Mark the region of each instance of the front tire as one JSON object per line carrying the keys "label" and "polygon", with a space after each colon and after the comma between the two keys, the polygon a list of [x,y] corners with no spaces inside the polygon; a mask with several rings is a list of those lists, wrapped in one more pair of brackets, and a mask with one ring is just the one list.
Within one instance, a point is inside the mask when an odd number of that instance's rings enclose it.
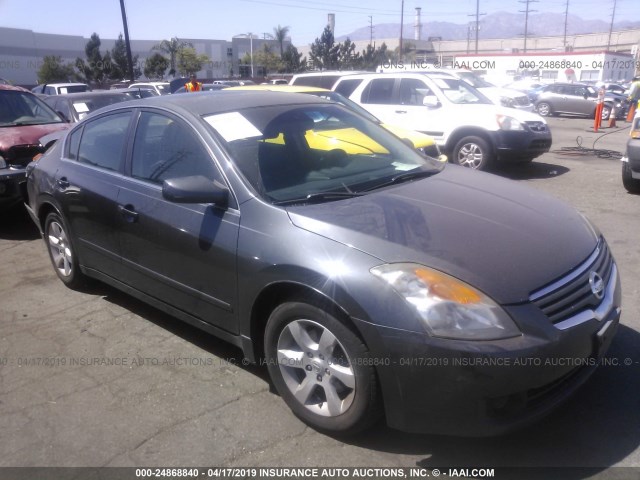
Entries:
{"label": "front tire", "polygon": [[53,212],[48,214],[45,220],[44,231],[45,233],[44,238],[47,245],[50,258],[55,271],[59,279],[68,287],[72,289],[77,289],[85,285],[86,281],[86,277],[80,271],[78,259],[74,249],[69,235],[69,231],[62,218],[58,213]]}
{"label": "front tire", "polygon": [[331,314],[307,303],[289,302],[278,306],[269,317],[265,333],[265,353],[270,376],[277,391],[296,416],[313,428],[329,434],[351,435],[362,431],[376,422],[381,413],[377,379],[367,347],[353,331]]}
{"label": "front tire", "polygon": [[552,115],[553,111],[551,107],[551,105],[546,102],[540,102],[536,107],[537,113],[542,116],[546,117]]}
{"label": "front tire", "polygon": [[632,177],[632,171],[630,166],[628,162],[622,162],[622,180],[624,188],[630,193],[636,194],[640,194],[640,179],[636,179]]}
{"label": "front tire", "polygon": [[459,165],[469,168],[479,170],[488,170],[494,161],[493,154],[487,141],[480,137],[472,136],[461,138],[455,146],[453,152],[453,161]]}

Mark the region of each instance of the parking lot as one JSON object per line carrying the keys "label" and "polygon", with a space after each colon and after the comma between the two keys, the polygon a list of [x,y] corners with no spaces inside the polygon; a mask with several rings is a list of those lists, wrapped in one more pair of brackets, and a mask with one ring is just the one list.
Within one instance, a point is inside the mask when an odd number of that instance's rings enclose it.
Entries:
{"label": "parking lot", "polygon": [[619,266],[623,290],[623,311],[620,328],[607,357],[608,361],[571,400],[542,421],[530,427],[502,437],[479,439],[407,434],[379,425],[364,436],[339,440],[315,432],[296,419],[270,387],[265,367],[244,364],[240,351],[107,286],[96,284],[84,293],[66,289],[53,272],[44,244],[24,210],[3,216],[0,237],[0,466],[321,466],[342,467],[365,466],[442,468],[557,467],[595,467],[596,471],[567,470],[565,478],[627,478],[631,471],[612,467],[640,467],[640,256],[637,242],[640,237],[640,196],[630,195],[623,189],[618,158],[601,158],[588,152],[561,151],[561,147],[576,147],[576,137],[582,136],[582,146],[589,148],[603,133],[594,148],[623,151],[628,137],[628,123],[619,122],[619,128],[592,133],[590,119],[549,118],[554,140],[552,150],[528,165],[501,168],[497,173],[566,201],[588,216],[605,235]]}

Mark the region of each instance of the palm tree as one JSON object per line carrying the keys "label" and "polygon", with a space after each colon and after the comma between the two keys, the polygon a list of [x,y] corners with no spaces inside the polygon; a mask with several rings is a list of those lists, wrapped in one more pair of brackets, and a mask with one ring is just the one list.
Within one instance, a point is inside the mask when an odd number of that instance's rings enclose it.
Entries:
{"label": "palm tree", "polygon": [[184,48],[189,47],[193,48],[193,45],[189,42],[179,40],[177,37],[174,37],[169,40],[163,40],[158,44],[156,44],[151,50],[158,50],[165,53],[169,55],[170,59],[170,75],[175,75],[176,71],[176,58],[179,52]]}
{"label": "palm tree", "polygon": [[290,30],[289,26],[282,27],[279,25],[273,29],[274,31],[274,35],[275,39],[279,42],[281,58],[283,57],[284,51],[283,44],[286,38],[286,37]]}

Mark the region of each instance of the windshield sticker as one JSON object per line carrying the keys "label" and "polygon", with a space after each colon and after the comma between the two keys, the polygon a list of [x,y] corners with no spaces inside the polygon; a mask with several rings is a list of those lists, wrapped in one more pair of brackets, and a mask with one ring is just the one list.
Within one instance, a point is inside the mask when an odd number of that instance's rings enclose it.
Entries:
{"label": "windshield sticker", "polygon": [[68,93],[68,89],[65,87],[60,87],[60,93],[62,94],[66,94]]}
{"label": "windshield sticker", "polygon": [[417,168],[418,165],[412,164],[407,164],[399,162],[393,162],[392,164],[395,168],[395,170],[402,171],[406,171],[411,170]]}
{"label": "windshield sticker", "polygon": [[262,136],[261,132],[239,112],[232,112],[204,117],[205,121],[210,125],[228,142],[236,140]]}
{"label": "windshield sticker", "polygon": [[80,113],[84,113],[89,112],[89,109],[86,103],[82,102],[78,102],[80,103],[74,103],[73,105],[76,112]]}

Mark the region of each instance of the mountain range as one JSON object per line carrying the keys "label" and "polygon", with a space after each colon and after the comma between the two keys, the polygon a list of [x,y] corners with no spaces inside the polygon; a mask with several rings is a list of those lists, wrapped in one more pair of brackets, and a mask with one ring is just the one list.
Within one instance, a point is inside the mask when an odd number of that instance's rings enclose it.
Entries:
{"label": "mountain range", "polygon": [[[480,17],[480,29],[479,38],[515,38],[524,34],[525,15],[501,11]],[[553,36],[564,35],[565,14],[556,13],[529,14],[528,31],[528,36]],[[423,16],[422,25],[422,40],[431,37],[440,37],[444,40],[465,40],[469,32],[469,26],[474,23],[460,24],[448,22],[425,22]],[[610,22],[603,20],[585,20],[575,15],[569,15],[567,22],[567,35],[608,32],[610,27]],[[374,40],[400,37],[400,24],[384,23],[374,25],[373,36]],[[370,36],[370,27],[364,27],[335,39],[340,42],[348,38],[352,40],[368,40]],[[613,27],[614,31],[640,28],[640,21],[626,21],[615,22]],[[405,24],[403,34],[407,41],[414,38],[414,24]]]}

